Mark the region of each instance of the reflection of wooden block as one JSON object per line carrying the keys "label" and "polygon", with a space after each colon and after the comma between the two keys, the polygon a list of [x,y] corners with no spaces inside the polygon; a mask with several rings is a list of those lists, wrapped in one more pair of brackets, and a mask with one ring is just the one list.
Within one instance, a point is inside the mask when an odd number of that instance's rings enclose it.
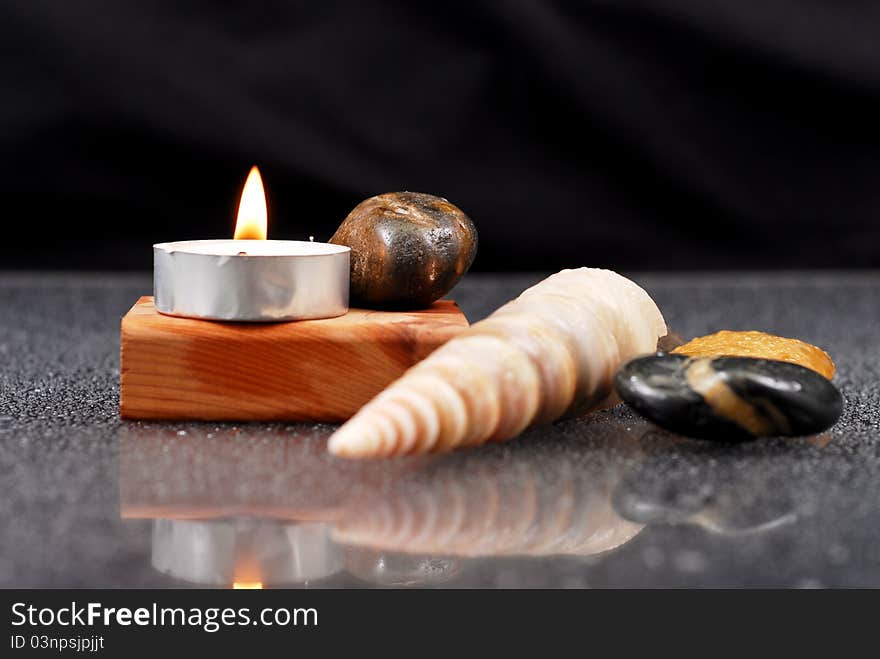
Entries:
{"label": "reflection of wooden block", "polygon": [[440,301],[424,311],[392,312],[353,309],[340,318],[282,323],[224,323],[164,316],[156,311],[151,297],[142,297],[122,320],[120,411],[124,419],[276,420],[342,421],[348,418],[377,393],[445,341],[467,327],[467,320],[453,301]]}

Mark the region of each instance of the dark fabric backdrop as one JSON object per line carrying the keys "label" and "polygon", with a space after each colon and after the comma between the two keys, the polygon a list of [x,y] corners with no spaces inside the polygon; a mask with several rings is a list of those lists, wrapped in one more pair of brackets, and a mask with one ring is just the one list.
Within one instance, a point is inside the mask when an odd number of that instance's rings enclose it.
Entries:
{"label": "dark fabric backdrop", "polygon": [[619,268],[856,267],[880,266],[880,3],[845,1],[584,0],[580,2],[439,2],[430,4],[398,2],[160,2],[3,0],[0,33],[2,88],[0,126],[1,267],[149,268],[153,241],[230,236],[240,187],[251,163],[261,165],[270,198],[271,237],[326,239],[360,198],[402,188],[444,195],[471,215],[482,239],[474,269],[543,269],[586,264]]}

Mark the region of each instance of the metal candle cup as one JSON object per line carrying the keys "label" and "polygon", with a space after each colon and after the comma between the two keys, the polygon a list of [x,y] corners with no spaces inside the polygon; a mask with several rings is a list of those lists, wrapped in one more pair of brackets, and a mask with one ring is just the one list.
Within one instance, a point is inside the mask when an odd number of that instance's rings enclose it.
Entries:
{"label": "metal candle cup", "polygon": [[350,248],[331,244],[299,241],[250,240],[199,240],[154,244],[154,295],[156,309],[163,314],[220,321],[266,322],[329,318],[345,314],[348,309]]}

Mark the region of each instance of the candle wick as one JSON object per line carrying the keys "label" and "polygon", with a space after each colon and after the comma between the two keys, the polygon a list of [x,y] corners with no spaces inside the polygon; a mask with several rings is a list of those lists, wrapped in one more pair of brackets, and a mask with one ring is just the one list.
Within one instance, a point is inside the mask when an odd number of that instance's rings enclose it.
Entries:
{"label": "candle wick", "polygon": [[314,242],[314,236],[311,236],[310,234],[309,239],[310,242]]}

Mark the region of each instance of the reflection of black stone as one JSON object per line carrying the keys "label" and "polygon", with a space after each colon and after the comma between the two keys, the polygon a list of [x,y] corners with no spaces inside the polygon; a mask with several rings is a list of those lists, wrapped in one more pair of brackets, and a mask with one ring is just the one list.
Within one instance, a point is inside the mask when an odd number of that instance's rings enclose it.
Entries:
{"label": "reflection of black stone", "polygon": [[794,521],[797,516],[797,503],[783,484],[788,474],[746,469],[729,459],[715,460],[710,450],[656,455],[636,465],[624,474],[612,495],[613,507],[622,517],[642,524],[694,524],[716,533],[729,534],[757,533]]}
{"label": "reflection of black stone", "polygon": [[777,361],[736,357],[722,357],[711,359],[691,359],[681,355],[662,354],[638,358],[627,363],[616,375],[616,388],[621,398],[643,415],[666,429],[690,436],[721,440],[739,440],[759,436],[799,436],[817,433],[833,425],[842,413],[842,397],[834,385],[820,374],[799,365]]}

